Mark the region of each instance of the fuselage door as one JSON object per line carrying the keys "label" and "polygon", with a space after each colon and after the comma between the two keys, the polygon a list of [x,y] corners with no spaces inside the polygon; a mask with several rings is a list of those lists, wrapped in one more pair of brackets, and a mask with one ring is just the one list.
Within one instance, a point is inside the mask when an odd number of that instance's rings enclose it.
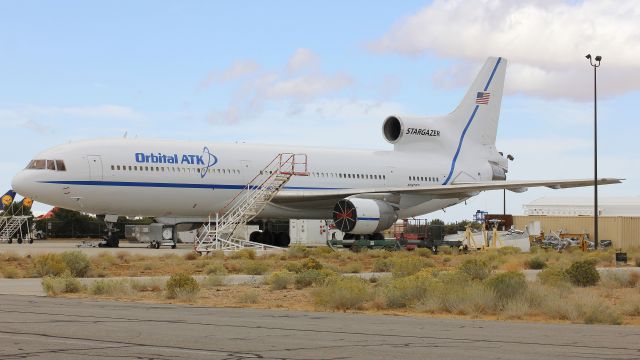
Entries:
{"label": "fuselage door", "polygon": [[90,175],[90,179],[93,180],[102,180],[103,178],[103,171],[101,157],[98,155],[87,155],[87,160],[89,164]]}
{"label": "fuselage door", "polygon": [[244,183],[241,185],[246,185],[249,181],[253,180],[257,174],[253,172],[250,160],[241,160],[241,169],[240,169]]}

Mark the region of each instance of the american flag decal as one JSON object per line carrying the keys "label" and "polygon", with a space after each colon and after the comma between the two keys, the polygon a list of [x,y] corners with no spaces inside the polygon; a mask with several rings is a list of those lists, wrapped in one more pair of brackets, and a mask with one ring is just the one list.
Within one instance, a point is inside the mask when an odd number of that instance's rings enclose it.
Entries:
{"label": "american flag decal", "polygon": [[478,92],[476,98],[476,104],[483,104],[485,105],[489,103],[490,97],[490,93],[488,92]]}

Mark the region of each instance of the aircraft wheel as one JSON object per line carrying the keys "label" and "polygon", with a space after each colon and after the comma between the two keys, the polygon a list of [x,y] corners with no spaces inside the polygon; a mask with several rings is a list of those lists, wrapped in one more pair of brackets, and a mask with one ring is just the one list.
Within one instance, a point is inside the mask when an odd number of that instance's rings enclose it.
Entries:
{"label": "aircraft wheel", "polygon": [[258,231],[255,231],[251,233],[249,237],[249,241],[258,243],[262,243],[262,232]]}
{"label": "aircraft wheel", "polygon": [[28,242],[30,244],[31,244],[35,241],[33,239],[29,239]]}
{"label": "aircraft wheel", "polygon": [[22,244],[23,240],[20,238],[18,238],[17,241],[18,244]]}
{"label": "aircraft wheel", "polygon": [[384,235],[381,233],[375,233],[370,236],[371,241],[372,240],[384,240]]}
{"label": "aircraft wheel", "polygon": [[266,244],[267,245],[273,245],[274,243],[274,235],[273,233],[269,231],[266,231],[262,233],[262,243]]}
{"label": "aircraft wheel", "polygon": [[14,239],[8,239],[7,243],[10,244],[12,244],[13,240]]}
{"label": "aircraft wheel", "polygon": [[176,249],[177,248],[177,244],[175,243],[173,243],[171,247],[172,249]]}
{"label": "aircraft wheel", "polygon": [[290,236],[288,233],[282,232],[283,233],[279,233],[279,241],[278,246],[283,247],[287,247],[289,246],[291,241]]}

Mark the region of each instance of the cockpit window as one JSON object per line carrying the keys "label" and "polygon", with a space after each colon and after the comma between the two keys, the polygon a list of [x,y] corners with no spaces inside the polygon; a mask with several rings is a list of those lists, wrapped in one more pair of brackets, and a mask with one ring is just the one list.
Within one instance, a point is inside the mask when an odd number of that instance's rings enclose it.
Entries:
{"label": "cockpit window", "polygon": [[26,168],[27,169],[46,169],[56,171],[66,171],[66,167],[63,160],[52,160],[37,159],[30,161]]}
{"label": "cockpit window", "polygon": [[36,159],[37,160],[33,160],[28,164],[27,169],[45,169],[46,165],[46,160]]}
{"label": "cockpit window", "polygon": [[55,160],[57,168],[57,171],[66,171],[66,167],[64,161],[62,160]]}

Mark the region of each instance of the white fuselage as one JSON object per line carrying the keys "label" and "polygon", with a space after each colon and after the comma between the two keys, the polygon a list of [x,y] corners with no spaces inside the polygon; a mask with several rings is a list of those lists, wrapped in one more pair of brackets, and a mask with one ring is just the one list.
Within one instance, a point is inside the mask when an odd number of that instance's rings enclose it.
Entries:
{"label": "white fuselage", "polygon": [[[216,214],[279,153],[307,154],[309,176],[294,176],[281,191],[398,187],[406,187],[441,184],[451,168],[451,156],[421,152],[355,150],[269,145],[126,139],[108,139],[65,144],[39,153],[34,159],[64,160],[65,172],[46,169],[24,169],[13,180],[14,189],[22,195],[31,197],[38,202],[95,214],[111,214],[201,221]],[[295,218],[330,219],[335,201],[301,201],[282,204],[270,204],[258,218],[278,219]],[[467,198],[444,198],[404,193],[398,200],[398,217],[405,218],[426,214],[461,202]],[[491,179],[491,171],[482,163],[468,162],[456,164],[456,173],[472,181],[486,181]]]}

